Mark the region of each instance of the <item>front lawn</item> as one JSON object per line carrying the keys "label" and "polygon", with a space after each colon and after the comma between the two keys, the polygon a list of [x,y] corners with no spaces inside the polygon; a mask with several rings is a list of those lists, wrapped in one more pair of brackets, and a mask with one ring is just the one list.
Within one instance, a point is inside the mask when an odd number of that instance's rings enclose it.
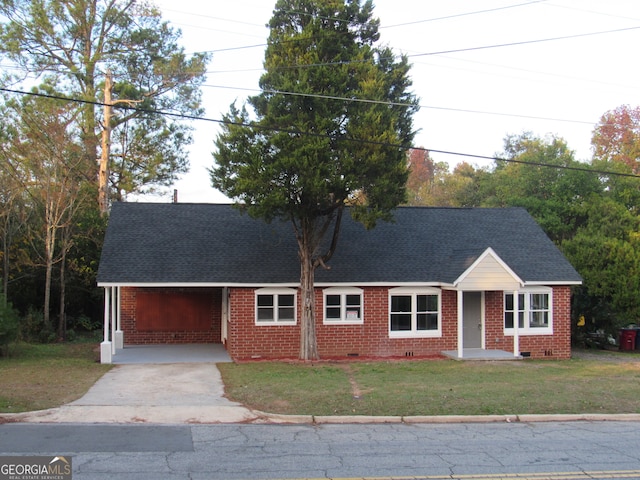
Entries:
{"label": "front lawn", "polygon": [[98,363],[97,343],[67,343],[65,344],[23,344],[11,345],[9,357],[0,357],[0,413],[15,413],[56,407],[80,398],[111,366]]}
{"label": "front lawn", "polygon": [[611,355],[602,358],[559,361],[460,362],[449,360],[330,363],[319,362],[315,364],[262,362],[238,364],[219,364],[229,398],[252,408],[271,413],[317,415],[389,415],[402,416],[427,415],[543,414],[618,413],[640,413],[640,354],[617,354],[616,360],[611,361]]}

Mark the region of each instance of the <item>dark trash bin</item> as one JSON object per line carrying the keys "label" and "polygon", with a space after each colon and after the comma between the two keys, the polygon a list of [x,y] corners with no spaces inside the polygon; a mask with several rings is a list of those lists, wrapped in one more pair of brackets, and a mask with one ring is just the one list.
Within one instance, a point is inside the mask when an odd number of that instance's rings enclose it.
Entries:
{"label": "dark trash bin", "polygon": [[631,351],[635,350],[636,339],[637,335],[637,330],[630,328],[620,329],[620,339],[619,343],[620,347],[619,347],[621,351]]}

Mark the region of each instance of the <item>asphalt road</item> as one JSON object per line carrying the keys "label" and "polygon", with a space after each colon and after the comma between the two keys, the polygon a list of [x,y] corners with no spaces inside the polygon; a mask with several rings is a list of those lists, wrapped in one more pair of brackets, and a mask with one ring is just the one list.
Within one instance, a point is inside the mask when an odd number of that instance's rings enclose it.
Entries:
{"label": "asphalt road", "polygon": [[640,422],[567,422],[561,423],[420,424],[324,425],[164,425],[0,424],[0,455],[49,455],[72,456],[74,480],[88,480],[114,478],[127,480],[190,479],[319,479],[331,478],[352,479],[457,479],[466,480],[489,479],[596,479],[627,478],[640,479]]}

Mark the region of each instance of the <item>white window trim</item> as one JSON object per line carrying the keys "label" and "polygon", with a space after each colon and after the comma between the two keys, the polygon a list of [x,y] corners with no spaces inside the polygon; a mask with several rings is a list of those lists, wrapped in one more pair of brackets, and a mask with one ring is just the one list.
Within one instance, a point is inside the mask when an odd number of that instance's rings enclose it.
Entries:
{"label": "white window trim", "polygon": [[[442,337],[442,299],[441,290],[436,288],[431,288],[398,287],[389,289],[388,294],[388,330],[390,338],[433,338]],[[417,295],[437,295],[438,307],[438,313],[437,317],[438,327],[436,330],[391,331],[391,297],[397,295],[408,295],[412,296],[412,308],[417,307]],[[412,318],[412,327],[417,326],[417,313],[415,310],[411,312]]]}
{"label": "white window trim", "polygon": [[[359,325],[364,323],[364,290],[356,287],[331,287],[323,289],[323,325]],[[326,319],[327,295],[338,295],[342,298],[340,304],[341,312],[340,319]],[[360,319],[348,319],[346,313],[347,309],[346,300],[347,295],[360,295]]]}
{"label": "white window trim", "polygon": [[[261,288],[254,291],[254,318],[256,326],[292,325],[297,325],[297,290],[292,288]],[[276,301],[279,295],[294,295],[294,317],[293,321],[289,320],[280,320],[277,318],[277,309],[278,303],[274,300],[274,314],[276,318],[270,321],[258,321],[258,295],[269,295],[274,296]]]}
{"label": "white window trim", "polygon": [[[527,287],[522,289],[518,290],[518,294],[525,296],[524,315],[525,320],[523,328],[518,328],[518,335],[523,336],[548,335],[553,335],[553,320],[554,316],[553,307],[553,288],[547,287]],[[549,323],[548,327],[530,327],[528,319],[529,319],[530,294],[547,294],[549,297]],[[514,291],[503,291],[503,327],[505,336],[514,336],[514,328],[508,328],[504,327],[504,321],[506,301],[506,295],[513,295]],[[518,320],[518,315],[514,315],[514,322]],[[523,306],[519,305],[521,310]]]}

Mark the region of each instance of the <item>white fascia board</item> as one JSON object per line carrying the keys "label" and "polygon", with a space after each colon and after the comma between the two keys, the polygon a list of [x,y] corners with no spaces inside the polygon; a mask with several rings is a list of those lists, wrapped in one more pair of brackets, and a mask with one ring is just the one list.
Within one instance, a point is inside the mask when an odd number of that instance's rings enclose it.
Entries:
{"label": "white fascia board", "polygon": [[578,285],[582,285],[583,281],[533,281],[531,282],[525,282],[524,286],[561,286]]}
{"label": "white fascia board", "polygon": [[101,282],[96,285],[99,287],[154,287],[176,288],[217,287],[254,287],[258,288],[267,287],[295,287],[299,286],[299,283],[253,283],[249,284],[241,283],[226,283],[214,282],[210,283],[206,282],[195,283],[185,282],[164,282],[160,283],[140,282]]}
{"label": "white fascia board", "polygon": [[[98,282],[97,287],[154,287],[158,288],[163,287],[167,288],[212,287],[263,288],[298,288],[300,283],[221,283],[217,282],[211,283],[167,282],[161,283],[137,282]],[[364,287],[395,287],[399,286],[418,287],[428,287],[449,288],[454,286],[450,284],[441,282],[395,282],[317,282],[313,285],[318,288],[337,287],[355,286]]]}

